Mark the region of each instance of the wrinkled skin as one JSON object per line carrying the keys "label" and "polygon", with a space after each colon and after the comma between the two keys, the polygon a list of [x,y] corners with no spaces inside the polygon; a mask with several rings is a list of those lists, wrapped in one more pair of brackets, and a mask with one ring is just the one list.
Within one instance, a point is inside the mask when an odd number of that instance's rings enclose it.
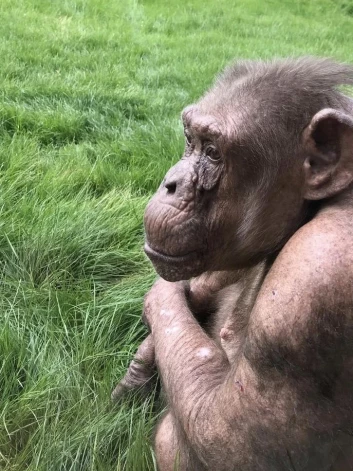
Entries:
{"label": "wrinkled skin", "polygon": [[112,392],[111,397],[112,401],[118,401],[131,391],[138,390],[144,393],[148,393],[152,387],[155,373],[155,357],[153,336],[149,335],[140,345],[132,361],[131,362],[125,375]]}
{"label": "wrinkled skin", "polygon": [[[353,302],[352,298],[353,274],[353,106],[351,100],[335,90],[339,84],[353,84],[353,68],[323,60],[303,59],[274,63],[242,63],[229,69],[200,101],[185,110],[183,116],[186,138],[186,150],[180,162],[169,171],[145,212],[146,252],[161,277],[145,297],[144,316],[150,328],[156,363],[170,409],[156,428],[155,450],[159,471],[256,470],[347,471],[353,468],[352,442],[353,404]],[[191,312],[185,280],[207,272],[243,270],[244,276],[236,285],[238,292],[221,291],[224,301],[214,319],[214,330],[206,331]]]}
{"label": "wrinkled skin", "polygon": [[[232,299],[239,294],[240,281],[245,275],[244,270],[237,270],[233,272],[207,272],[196,278],[192,279],[190,283],[185,284],[187,291],[188,304],[195,317],[201,322],[212,337],[216,340],[222,342],[219,332],[226,322],[228,317],[227,308],[224,301],[224,288],[231,285]],[[156,376],[156,371],[153,336],[149,335],[141,344],[131,362],[125,375],[116,386],[112,392],[111,399],[115,402],[119,401],[128,393],[132,391],[138,391],[143,394],[147,394],[152,390]],[[231,342],[223,341],[223,346],[228,354],[232,355],[233,346]],[[228,331],[232,330],[231,321],[229,318],[227,326]],[[221,311],[217,316],[212,315],[214,311]],[[224,306],[222,312],[220,306]]]}

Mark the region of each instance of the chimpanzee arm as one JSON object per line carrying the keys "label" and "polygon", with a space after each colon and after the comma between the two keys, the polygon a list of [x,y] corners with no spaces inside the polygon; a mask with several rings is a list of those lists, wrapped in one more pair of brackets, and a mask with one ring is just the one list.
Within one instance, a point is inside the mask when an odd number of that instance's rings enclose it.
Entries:
{"label": "chimpanzee arm", "polygon": [[[297,247],[291,243],[279,257],[265,281],[252,313],[245,345],[235,365],[229,365],[222,351],[211,341],[191,315],[180,289],[171,289],[157,305],[152,301],[158,292],[167,291],[167,283],[146,299],[146,316],[151,325],[155,342],[156,360],[172,411],[183,431],[189,444],[209,469],[274,470],[290,469],[295,470],[327,469],[334,454],[332,448],[337,436],[352,419],[352,404],[347,402],[353,381],[350,369],[352,358],[348,345],[352,343],[352,322],[347,315],[346,295],[353,280],[350,256],[344,264],[337,253],[331,253],[338,244],[329,240],[326,233],[324,240],[314,240],[311,247]],[[220,464],[219,455],[225,458]],[[298,258],[306,263],[297,263]]]}
{"label": "chimpanzee arm", "polygon": [[[240,280],[245,271],[243,270],[236,270],[232,271],[227,271],[207,272],[198,277],[191,280],[188,295],[188,304],[193,313],[200,321],[204,320],[207,316],[216,306],[216,295],[218,291],[227,286]],[[143,392],[148,392],[152,389],[153,381],[156,376],[154,354],[154,345],[152,336],[150,334],[140,345],[136,353],[130,363],[126,373],[116,386],[112,392],[111,397],[112,401],[117,401],[124,397],[128,391],[140,390]]]}

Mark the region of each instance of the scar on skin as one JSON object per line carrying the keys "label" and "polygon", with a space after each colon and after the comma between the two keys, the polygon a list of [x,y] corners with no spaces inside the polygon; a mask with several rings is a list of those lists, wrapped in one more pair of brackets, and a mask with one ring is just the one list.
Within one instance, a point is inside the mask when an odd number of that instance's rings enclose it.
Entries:
{"label": "scar on skin", "polygon": [[227,341],[231,341],[234,337],[234,332],[231,330],[227,328],[222,328],[220,332],[220,335],[221,339],[227,342]]}
{"label": "scar on skin", "polygon": [[242,384],[239,380],[235,380],[235,385],[239,388],[241,392],[244,392],[244,388]]}
{"label": "scar on skin", "polygon": [[210,349],[206,347],[202,347],[197,351],[196,356],[200,358],[207,358],[211,356],[211,351]]}
{"label": "scar on skin", "polygon": [[161,309],[160,314],[161,316],[168,317],[172,317],[174,315],[173,311],[166,309]]}
{"label": "scar on skin", "polygon": [[176,333],[180,331],[180,326],[177,325],[169,328],[167,328],[165,329],[165,333],[166,335],[170,335]]}

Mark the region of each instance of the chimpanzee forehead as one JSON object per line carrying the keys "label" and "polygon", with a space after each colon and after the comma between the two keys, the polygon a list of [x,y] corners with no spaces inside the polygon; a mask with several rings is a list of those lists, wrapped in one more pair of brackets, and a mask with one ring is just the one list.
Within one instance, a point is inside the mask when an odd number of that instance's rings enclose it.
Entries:
{"label": "chimpanzee forehead", "polygon": [[208,136],[214,138],[226,137],[227,133],[227,128],[224,114],[223,116],[218,113],[213,113],[212,110],[206,111],[201,108],[197,105],[190,105],[183,110],[182,115],[182,119],[185,127],[191,129],[196,133],[200,135]]}

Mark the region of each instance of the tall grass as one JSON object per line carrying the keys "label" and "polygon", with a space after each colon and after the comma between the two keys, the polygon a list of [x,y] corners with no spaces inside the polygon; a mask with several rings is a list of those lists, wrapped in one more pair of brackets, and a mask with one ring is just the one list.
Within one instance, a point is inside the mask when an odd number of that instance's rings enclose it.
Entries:
{"label": "tall grass", "polygon": [[154,280],[153,270],[142,253],[143,230],[142,217],[145,204],[167,169],[180,155],[183,145],[179,114],[183,107],[197,98],[210,84],[214,76],[229,60],[239,57],[252,58],[308,54],[327,55],[350,61],[353,41],[353,4],[348,0],[301,0],[296,2],[279,0],[234,2],[230,1],[130,0],[126,2],[102,0],[1,0],[0,8],[0,327],[0,469],[8,471],[154,470],[154,462],[150,442],[151,430],[159,411],[152,398],[145,401],[133,397],[115,407],[110,404],[110,390],[122,375],[144,331],[139,321],[143,296]]}

